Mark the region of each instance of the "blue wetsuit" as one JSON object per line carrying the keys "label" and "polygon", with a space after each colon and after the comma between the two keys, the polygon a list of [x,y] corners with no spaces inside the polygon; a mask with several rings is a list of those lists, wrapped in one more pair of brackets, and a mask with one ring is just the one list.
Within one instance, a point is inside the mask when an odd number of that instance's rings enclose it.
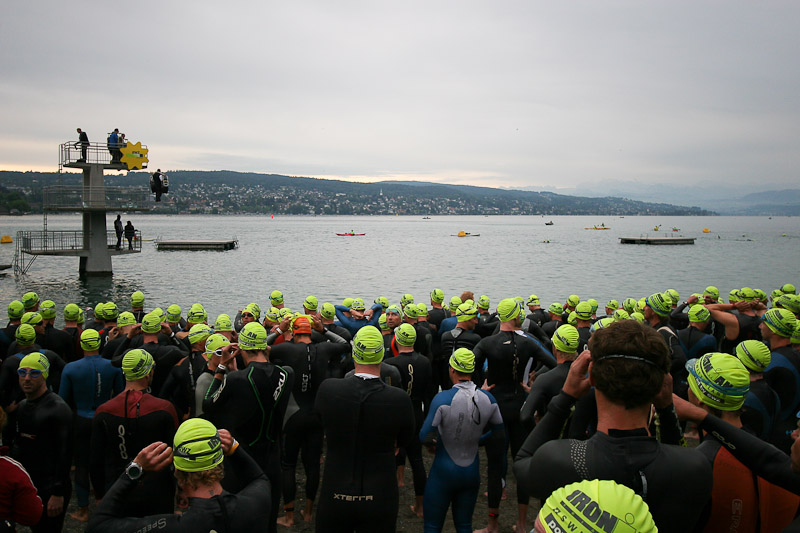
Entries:
{"label": "blue wetsuit", "polygon": [[99,354],[84,357],[65,366],[62,374],[59,395],[72,407],[77,416],[74,422],[76,476],[75,477],[76,493],[79,507],[88,507],[90,449],[92,422],[96,409],[124,389],[124,382],[122,370],[113,366]]}
{"label": "blue wetsuit", "polygon": [[446,332],[451,330],[455,328],[458,322],[457,317],[454,315],[442,320],[442,321],[437,332],[440,340],[442,335]]}
{"label": "blue wetsuit", "polygon": [[503,424],[499,408],[494,397],[489,393],[479,389],[470,381],[463,381],[456,384],[450,389],[437,394],[420,432],[420,440],[424,441],[433,427],[438,429],[436,452],[425,489],[423,506],[424,512],[424,529],[426,533],[442,531],[446,517],[448,506],[452,502],[452,513],[456,532],[472,532],[472,517],[480,485],[478,447],[485,428],[502,431]]}
{"label": "blue wetsuit", "polygon": [[343,313],[351,311],[350,308],[342,305],[335,305],[336,312],[336,316],[341,326],[347,329],[352,335],[356,334],[358,330],[367,325],[371,325],[377,328],[379,319],[382,313],[382,308],[381,304],[374,304],[371,308],[373,312],[372,318],[368,320],[366,318],[356,319],[347,316]]}

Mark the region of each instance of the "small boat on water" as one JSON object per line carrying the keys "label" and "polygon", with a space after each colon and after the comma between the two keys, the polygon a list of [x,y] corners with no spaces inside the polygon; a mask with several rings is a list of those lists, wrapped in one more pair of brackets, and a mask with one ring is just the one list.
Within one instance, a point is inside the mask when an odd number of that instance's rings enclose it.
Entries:
{"label": "small boat on water", "polygon": [[590,227],[586,227],[583,229],[588,230],[609,230],[612,228],[604,226],[604,223],[603,225]]}
{"label": "small boat on water", "polygon": [[364,233],[358,233],[350,232],[348,233],[337,233],[337,236],[363,236],[366,234]]}
{"label": "small boat on water", "polygon": [[553,221],[550,221],[545,223],[546,226],[550,226],[554,225]]}
{"label": "small boat on water", "polygon": [[429,220],[432,218],[430,217],[426,216],[421,219],[425,220]]}
{"label": "small boat on water", "polygon": [[464,237],[477,237],[481,235],[479,234],[474,234],[467,232],[461,231],[457,234],[451,234],[451,236]]}
{"label": "small boat on water", "polygon": [[674,227],[672,229],[673,232],[677,232],[680,231],[680,228]]}

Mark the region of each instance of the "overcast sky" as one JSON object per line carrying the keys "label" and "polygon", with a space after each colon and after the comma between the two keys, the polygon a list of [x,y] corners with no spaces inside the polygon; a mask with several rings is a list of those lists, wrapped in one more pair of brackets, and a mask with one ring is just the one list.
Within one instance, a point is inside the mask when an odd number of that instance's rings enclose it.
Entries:
{"label": "overcast sky", "polygon": [[83,127],[92,142],[102,142],[114,127],[150,147],[150,169],[223,169],[368,181],[406,179],[491,186],[574,186],[611,180],[684,184],[715,183],[796,185],[800,158],[800,2],[792,1],[518,1],[211,1],[65,2],[47,1],[7,2],[0,17],[0,169],[54,171],[58,166],[58,144],[77,139],[75,127]]}

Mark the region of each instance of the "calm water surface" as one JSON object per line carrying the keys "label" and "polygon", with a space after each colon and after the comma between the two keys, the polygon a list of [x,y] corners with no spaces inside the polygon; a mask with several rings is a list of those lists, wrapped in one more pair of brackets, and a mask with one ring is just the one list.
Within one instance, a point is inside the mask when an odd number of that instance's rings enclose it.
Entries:
{"label": "calm water surface", "polygon": [[[219,313],[232,313],[253,300],[264,309],[273,288],[283,291],[288,307],[299,310],[306,295],[337,303],[346,297],[362,297],[369,303],[382,294],[395,303],[406,291],[427,304],[431,288],[443,288],[447,298],[467,290],[490,296],[493,308],[501,298],[537,294],[544,305],[565,299],[570,293],[604,302],[612,298],[640,297],[673,287],[684,297],[713,283],[724,294],[743,285],[770,291],[788,281],[800,286],[800,218],[796,217],[495,217],[360,217],[166,216],[122,216],[130,219],[146,238],[185,239],[239,239],[239,249],[225,252],[156,251],[153,242],[144,242],[142,253],[113,259],[114,276],[79,279],[78,258],[38,257],[26,276],[0,278],[0,317],[6,318],[6,303],[31,290],[56,302],[60,310],[69,302],[92,307],[99,301],[115,300],[124,310],[129,308],[129,293],[140,289],[146,294],[146,309],[177,303],[186,309],[194,302],[203,303],[212,319]],[[698,237],[694,246],[619,245],[619,236],[659,236],[676,235]],[[0,217],[0,234],[16,236],[18,230],[42,230],[42,216]],[[48,216],[49,230],[80,230],[80,215]],[[0,245],[0,264],[13,263],[14,244]],[[604,232],[583,229],[601,222],[612,229]],[[366,236],[341,238],[335,234],[352,230]],[[481,236],[466,238],[454,237],[461,230]],[[109,229],[115,216],[108,215]]]}

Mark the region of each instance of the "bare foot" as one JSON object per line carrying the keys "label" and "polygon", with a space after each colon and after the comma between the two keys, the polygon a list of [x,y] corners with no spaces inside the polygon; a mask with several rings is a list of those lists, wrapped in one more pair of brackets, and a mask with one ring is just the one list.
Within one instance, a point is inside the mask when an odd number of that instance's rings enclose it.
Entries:
{"label": "bare foot", "polygon": [[284,516],[277,518],[277,524],[283,526],[287,527],[291,527],[295,525],[294,518],[294,511],[288,511]]}
{"label": "bare foot", "polygon": [[302,514],[304,522],[310,522],[312,521],[313,511],[313,501],[307,501],[304,509],[302,512]]}
{"label": "bare foot", "polygon": [[499,532],[499,528],[497,529],[493,529],[488,527],[483,529],[478,530],[474,530],[474,533],[497,533]]}
{"label": "bare foot", "polygon": [[423,518],[423,510],[421,506],[419,508],[415,505],[411,505],[410,508],[411,512],[415,514],[418,518]]}
{"label": "bare foot", "polygon": [[76,512],[70,513],[69,516],[77,521],[82,522],[89,522],[89,512],[88,507],[79,507]]}
{"label": "bare foot", "polygon": [[523,522],[522,524],[518,523],[512,526],[512,530],[515,532],[520,532],[524,533],[528,531],[527,527]]}

